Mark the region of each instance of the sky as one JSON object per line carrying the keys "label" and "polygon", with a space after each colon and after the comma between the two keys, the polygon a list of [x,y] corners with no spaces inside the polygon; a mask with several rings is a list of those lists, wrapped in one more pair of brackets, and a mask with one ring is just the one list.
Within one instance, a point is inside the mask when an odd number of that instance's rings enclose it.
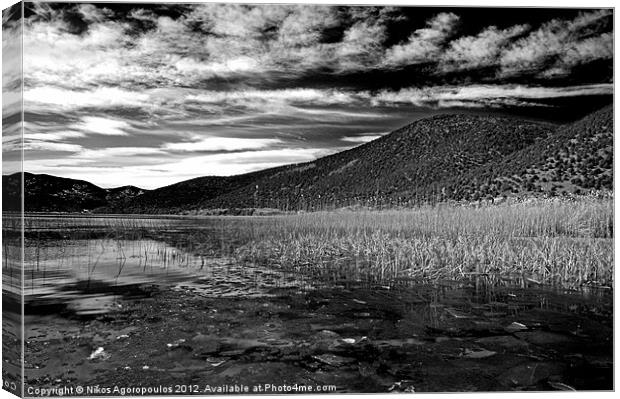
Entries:
{"label": "sky", "polygon": [[[23,30],[24,139],[25,171],[86,180],[106,188],[130,184],[149,189],[204,175],[233,175],[291,163],[305,162],[362,144],[416,120],[436,114],[457,112],[510,115],[560,122],[571,121],[613,100],[613,11],[601,9],[516,9],[322,6],[292,5],[73,3],[26,3]],[[20,140],[19,109],[21,80],[18,60],[21,27],[11,10],[3,12],[3,174],[17,170]]]}

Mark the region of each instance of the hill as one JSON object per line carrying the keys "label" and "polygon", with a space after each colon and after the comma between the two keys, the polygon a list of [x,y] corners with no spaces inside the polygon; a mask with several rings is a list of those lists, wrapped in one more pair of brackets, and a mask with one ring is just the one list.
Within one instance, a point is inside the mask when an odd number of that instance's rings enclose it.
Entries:
{"label": "hill", "polygon": [[[75,212],[90,211],[100,207],[109,206],[118,207],[129,200],[142,194],[145,190],[132,186],[126,186],[109,189],[104,189],[86,181],[58,177],[45,174],[35,174],[24,172],[24,200],[26,211],[37,212]],[[20,174],[16,173],[8,176],[3,176],[3,211],[16,211],[20,209]]]}
{"label": "hill", "polygon": [[[361,205],[366,206],[409,206],[429,202],[491,199],[502,196],[562,195],[587,192],[593,189],[613,189],[613,108],[608,106],[574,123],[561,125],[490,116],[476,116],[461,114],[437,116],[417,121],[369,143],[310,162],[284,166],[236,176],[222,177],[207,176],[181,182],[154,190],[143,190],[133,187],[103,189],[88,182],[26,173],[27,210],[50,211],[74,211],[93,210],[102,212],[149,213],[200,213],[215,209],[240,209],[275,208],[283,210],[312,210]],[[3,199],[7,205],[15,201],[16,175],[3,176]]]}
{"label": "hill", "polygon": [[311,162],[273,169],[249,185],[203,201],[198,208],[241,208],[320,209],[356,205],[376,206],[413,205],[430,202],[492,199],[501,196],[566,195],[613,188],[613,108],[608,106],[576,122],[564,125],[555,125],[517,119],[466,115],[442,115],[415,122],[367,144]]}
{"label": "hill", "polygon": [[263,176],[270,173],[269,170],[228,177],[210,176],[195,178],[153,190],[146,191],[141,195],[119,206],[111,203],[104,211],[111,212],[144,213],[180,213],[198,209],[202,203],[225,195],[228,193],[249,185]]}
{"label": "hill", "polygon": [[500,196],[529,196],[542,194],[551,196],[571,194],[582,194],[594,190],[613,190],[613,107],[608,106],[574,123],[560,127],[552,134],[534,145],[530,145],[503,158],[490,163],[485,167],[474,170],[459,179],[452,178],[442,183],[453,199],[466,199],[475,200]]}
{"label": "hill", "polygon": [[203,201],[202,208],[240,207],[264,207],[284,209],[315,209],[363,204],[368,206],[422,203],[441,191],[441,182],[454,177],[462,176],[493,161],[497,161],[514,152],[536,143],[552,135],[555,129],[553,125],[508,118],[488,117],[465,115],[443,115],[415,122],[367,144],[311,162],[279,168],[249,185],[214,198]]}

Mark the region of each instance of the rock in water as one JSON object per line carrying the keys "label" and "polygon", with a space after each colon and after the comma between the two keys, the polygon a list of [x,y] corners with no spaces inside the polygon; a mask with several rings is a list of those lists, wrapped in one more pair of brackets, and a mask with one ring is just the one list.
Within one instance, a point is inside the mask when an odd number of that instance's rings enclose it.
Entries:
{"label": "rock in water", "polygon": [[519,331],[527,330],[528,328],[527,326],[521,323],[515,322],[514,322],[505,328],[505,331],[512,333]]}
{"label": "rock in water", "polygon": [[179,339],[171,343],[167,343],[167,347],[170,349],[178,347],[186,341],[185,339]]}
{"label": "rock in water", "polygon": [[102,347],[98,347],[95,351],[94,350],[88,358],[88,360],[106,360],[110,358],[111,356],[109,353],[105,352],[104,348]]}

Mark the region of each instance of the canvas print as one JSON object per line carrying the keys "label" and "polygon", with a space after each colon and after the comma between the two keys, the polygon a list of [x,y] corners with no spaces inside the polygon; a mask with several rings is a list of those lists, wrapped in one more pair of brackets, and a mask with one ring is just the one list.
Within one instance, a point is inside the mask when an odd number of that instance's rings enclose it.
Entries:
{"label": "canvas print", "polygon": [[3,389],[19,396],[133,396],[154,395],[382,393],[613,390],[613,158],[613,8],[440,7],[296,4],[76,2],[20,2],[2,12],[2,301]]}

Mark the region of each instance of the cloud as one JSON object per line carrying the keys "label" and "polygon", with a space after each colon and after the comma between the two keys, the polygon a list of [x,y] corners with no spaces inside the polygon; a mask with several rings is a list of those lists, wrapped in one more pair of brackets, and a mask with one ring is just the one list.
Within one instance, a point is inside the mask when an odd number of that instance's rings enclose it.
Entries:
{"label": "cloud", "polygon": [[[523,38],[527,25],[516,25],[502,30],[490,25],[475,36],[458,37],[461,17],[451,12],[442,12],[428,19],[423,27],[409,26],[410,34],[405,41],[386,48],[393,24],[398,22],[401,30],[406,20],[404,14],[396,8],[284,5],[196,4],[187,7],[184,15],[174,18],[137,6],[120,18],[106,9],[88,3],[56,9],[33,4],[35,15],[25,22],[25,40],[26,88],[47,87],[84,88],[98,86],[126,89],[165,87],[201,87],[212,91],[210,82],[228,80],[268,84],[277,78],[295,80],[319,70],[336,75],[398,68],[420,64],[436,65],[423,74],[432,75],[495,66],[502,70],[496,79],[530,73],[549,78],[548,68],[569,73],[574,66],[599,59],[610,59],[612,34],[603,31],[611,14],[608,10],[586,12],[569,21],[557,19],[549,21]],[[85,25],[77,35],[67,16],[70,12],[80,17]],[[548,65],[556,58],[561,58],[555,66]]]}
{"label": "cloud", "polygon": [[195,58],[180,58],[177,60],[172,60],[171,63],[177,71],[185,74],[190,73],[198,73],[209,76],[223,75],[251,71],[256,72],[259,67],[258,62],[254,59],[244,56],[239,57],[219,62],[206,62],[194,59]]}
{"label": "cloud", "polygon": [[613,84],[599,84],[597,85],[589,85],[565,87],[531,87],[519,85],[486,85],[429,87],[421,89],[417,88],[410,88],[397,91],[383,91],[374,96],[371,101],[374,105],[385,104],[399,104],[407,103],[417,106],[431,106],[441,108],[459,107],[506,106],[525,106],[540,105],[532,102],[532,100],[573,97],[589,95],[596,95],[613,94]]}
{"label": "cloud", "polygon": [[[550,77],[554,75],[568,75],[575,65],[600,59],[609,59],[613,57],[612,38],[609,33],[599,33],[601,23],[611,18],[614,13],[610,10],[599,10],[581,14],[572,20],[565,20],[555,19],[546,23],[526,37],[520,39],[510,45],[502,52],[500,61],[501,69],[501,76],[536,75],[543,77]],[[555,73],[549,73],[550,69]]]}
{"label": "cloud", "polygon": [[109,161],[112,160],[124,159],[126,162],[131,164],[131,157],[165,155],[165,152],[158,148],[148,147],[110,147],[108,148],[88,149],[84,149],[77,154],[69,157],[68,161],[74,160],[80,162],[84,161],[89,162],[103,162],[103,165],[107,166]]}
{"label": "cloud", "polygon": [[541,73],[546,77],[561,77],[568,76],[574,67],[603,59],[613,59],[614,48],[613,41],[613,35],[610,33],[604,33],[599,36],[587,38],[583,40],[567,45],[565,50],[553,66]]}
{"label": "cloud", "polygon": [[341,23],[336,9],[332,7],[303,5],[289,9],[287,14],[279,25],[277,36],[278,47],[292,48],[299,47],[310,47],[317,46],[322,39],[326,30],[338,27]]}
{"label": "cloud", "polygon": [[340,139],[341,140],[346,142],[357,143],[366,143],[382,137],[382,135],[363,135],[361,136],[345,136]]}
{"label": "cloud", "polygon": [[[314,118],[318,118],[329,121],[344,120],[358,119],[362,120],[367,119],[380,119],[386,117],[382,113],[370,111],[366,109],[356,110],[343,109],[307,108],[294,107],[293,111],[297,117],[302,117],[309,116]],[[371,94],[367,92],[362,93],[358,93],[360,100],[359,104],[363,106],[368,106],[370,102],[366,101],[371,98]]]}
{"label": "cloud", "polygon": [[112,11],[107,8],[101,8],[97,7],[92,4],[77,4],[76,7],[77,12],[80,14],[84,21],[91,23],[96,22],[102,22],[104,21],[113,15]]}
{"label": "cloud", "polygon": [[76,153],[82,150],[81,146],[76,144],[62,143],[34,140],[24,140],[23,149],[26,152],[35,151],[58,152],[63,152]]}
{"label": "cloud", "polygon": [[345,32],[342,42],[336,49],[335,56],[338,61],[338,68],[342,71],[355,71],[359,69],[365,69],[377,65],[380,61],[383,55],[383,48],[382,44],[386,38],[386,27],[380,24],[364,21],[356,23]]}
{"label": "cloud", "polygon": [[102,87],[89,90],[78,90],[50,87],[39,87],[25,90],[24,99],[30,110],[53,110],[58,112],[70,110],[95,108],[108,109],[121,107],[128,108],[138,108],[148,112],[176,115],[184,112],[185,107],[200,106],[205,111],[216,111],[228,106],[243,107],[250,109],[275,110],[279,107],[296,105],[317,106],[325,106],[343,104],[352,104],[364,99],[369,94],[343,90],[327,89],[298,88],[275,90],[229,90],[215,91],[186,88],[154,89],[147,89],[137,92],[120,88]]}
{"label": "cloud", "polygon": [[113,107],[148,107],[150,96],[148,92],[139,92],[112,87],[99,87],[94,89],[82,90],[76,90],[50,86],[41,86],[39,87],[29,88],[24,91],[24,101],[29,110],[54,110],[59,111],[72,109],[96,107],[104,108]]}
{"label": "cloud", "polygon": [[64,131],[41,133],[31,133],[28,128],[25,128],[24,139],[26,140],[49,141],[62,141],[67,139],[71,139],[84,137],[84,133],[75,131]]}
{"label": "cloud", "polygon": [[190,152],[199,152],[210,151],[214,152],[225,151],[234,151],[258,149],[268,148],[283,143],[280,139],[249,139],[241,138],[219,137],[208,137],[192,142],[170,143],[166,144],[163,148],[167,150]]}
{"label": "cloud", "polygon": [[278,26],[288,15],[292,8],[285,6],[263,7],[249,7],[245,5],[237,4],[202,4],[195,7],[188,17],[189,20],[195,20],[199,22],[205,30],[219,36],[230,36],[242,39],[263,38],[269,28]]}
{"label": "cloud", "polygon": [[[186,15],[176,19],[165,16],[156,16],[153,12],[142,9],[131,10],[125,19],[114,19],[103,9],[89,5],[80,5],[77,11],[88,25],[87,30],[79,35],[73,34],[63,11],[45,10],[45,17],[27,21],[25,33],[25,61],[28,66],[29,85],[66,85],[82,87],[95,84],[153,86],[155,82],[169,86],[196,84],[209,79],[250,74],[255,76],[260,73],[279,70],[304,62],[308,68],[334,61],[334,46],[321,43],[323,31],[339,23],[335,7],[297,6],[250,6],[231,4],[199,4],[190,6]],[[151,24],[153,29],[137,30],[131,21]]]}
{"label": "cloud", "polygon": [[489,27],[475,36],[470,36],[462,37],[452,41],[448,47],[442,54],[440,58],[440,69],[447,72],[459,70],[477,69],[497,65],[499,62],[499,56],[503,48],[514,38],[522,34],[531,28],[527,25],[517,25],[506,29],[501,30],[494,26]]}
{"label": "cloud", "polygon": [[2,109],[3,117],[6,118],[11,115],[20,115],[22,108],[22,99],[23,97],[21,91],[7,90],[3,90],[2,97]]}
{"label": "cloud", "polygon": [[[47,156],[37,159],[33,157],[26,157],[24,164],[25,170],[37,173],[47,169],[53,174],[66,177],[65,171],[74,170],[77,175],[82,169],[83,179],[90,181],[99,180],[97,173],[106,173],[115,168],[120,171],[124,168],[139,165],[138,169],[164,164],[171,161],[160,148],[138,147],[113,147],[92,149],[73,144],[63,143],[31,143],[26,149],[30,151],[53,151],[70,152],[61,156],[47,153]],[[115,186],[119,186],[123,179],[116,181]],[[87,174],[87,169],[92,172]]]}
{"label": "cloud", "polygon": [[20,23],[14,17],[15,7],[3,10],[2,41],[2,111],[4,119],[9,115],[14,115],[21,112],[21,103],[22,99],[21,92],[22,81],[21,44],[21,34]]}
{"label": "cloud", "polygon": [[355,93],[336,90],[327,90],[303,88],[295,88],[293,89],[271,90],[250,90],[228,91],[204,91],[199,94],[187,96],[186,100],[207,103],[217,103],[226,102],[234,104],[245,104],[248,102],[272,102],[295,103],[305,103],[329,105],[333,104],[354,102],[355,98]]}
{"label": "cloud", "polygon": [[125,121],[91,116],[83,116],[81,122],[73,126],[73,128],[79,130],[90,133],[115,136],[123,136],[128,134],[127,130],[131,128],[131,125]]}
{"label": "cloud", "polygon": [[86,33],[82,35],[72,34],[68,25],[59,15],[47,21],[30,22],[25,25],[24,38],[24,60],[26,81],[29,86],[69,85],[82,86],[105,81],[118,82],[125,72],[127,77],[133,76],[130,69],[142,69],[139,63],[131,67],[127,65],[124,60],[130,59],[130,53],[125,47],[131,39],[124,34],[124,27],[120,22],[106,21],[92,23]]}
{"label": "cloud", "polygon": [[390,66],[399,66],[430,62],[435,62],[441,53],[443,45],[456,31],[460,18],[455,13],[441,13],[427,21],[427,27],[422,29],[415,30],[406,43],[393,46],[387,50],[385,55],[384,64]]}

